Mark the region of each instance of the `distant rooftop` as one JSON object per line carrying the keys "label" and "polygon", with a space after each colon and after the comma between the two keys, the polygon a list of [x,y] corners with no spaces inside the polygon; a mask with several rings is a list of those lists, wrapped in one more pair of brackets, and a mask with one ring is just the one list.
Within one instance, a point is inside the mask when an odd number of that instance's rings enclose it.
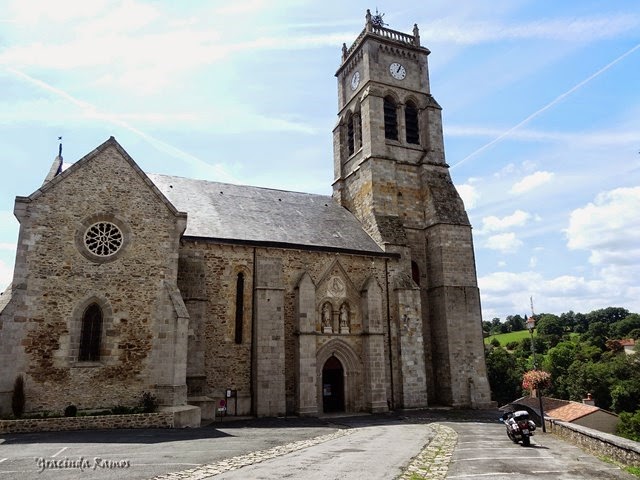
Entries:
{"label": "distant rooftop", "polygon": [[[556,399],[548,397],[542,397],[545,417],[550,417],[561,421],[572,422],[602,409],[598,407],[578,402],[566,400]],[[539,399],[527,396],[518,399],[511,403],[513,405],[523,405],[534,411],[539,415]]]}

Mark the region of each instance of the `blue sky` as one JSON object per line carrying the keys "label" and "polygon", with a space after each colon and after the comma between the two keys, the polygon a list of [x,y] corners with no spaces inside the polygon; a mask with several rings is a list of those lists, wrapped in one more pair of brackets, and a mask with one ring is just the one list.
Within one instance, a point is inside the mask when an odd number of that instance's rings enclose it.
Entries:
{"label": "blue sky", "polygon": [[539,312],[588,311],[613,305],[640,312],[640,2],[634,0],[591,1],[587,0],[451,0],[362,2],[289,0],[285,1],[81,1],[0,0],[0,135],[2,174],[0,178],[0,290],[10,284],[19,225],[12,214],[15,195],[28,195],[40,186],[58,150],[57,136],[63,137],[65,163],[75,162],[113,134],[144,171],[330,195],[333,176],[332,129],[336,120],[337,101],[335,72],[339,65],[342,41],[349,45],[363,28],[366,8],[382,11],[389,28],[410,33],[415,22],[420,28],[422,44],[430,48],[430,77],[433,96],[442,105],[447,163],[472,220],[484,319],[528,312],[531,295]]}

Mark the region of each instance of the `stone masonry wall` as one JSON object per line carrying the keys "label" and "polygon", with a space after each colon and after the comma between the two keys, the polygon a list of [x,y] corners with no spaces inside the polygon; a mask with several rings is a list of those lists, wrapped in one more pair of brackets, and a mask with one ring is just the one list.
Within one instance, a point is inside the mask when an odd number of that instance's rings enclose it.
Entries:
{"label": "stone masonry wall", "polygon": [[[360,292],[369,277],[374,277],[383,290],[381,310],[383,314],[384,344],[384,355],[387,398],[391,398],[388,343],[385,266],[384,258],[307,251],[291,249],[259,248],[203,242],[184,241],[180,254],[192,256],[196,254],[203,259],[207,298],[203,322],[206,387],[205,395],[220,397],[226,388],[237,389],[239,398],[249,399],[251,395],[252,308],[254,300],[249,296],[245,298],[245,316],[243,342],[239,345],[234,342],[236,279],[238,269],[245,271],[245,293],[250,296],[253,288],[254,258],[278,258],[282,266],[284,330],[284,357],[286,408],[288,413],[294,413],[297,407],[296,354],[297,345],[296,287],[303,273],[307,272],[316,287],[321,284],[337,260],[351,284],[348,299],[351,309],[351,330],[349,334],[336,331],[333,335],[322,334],[320,308],[328,298],[319,290],[315,315],[317,350],[333,339],[339,339],[347,343],[359,357],[363,359],[362,326]],[[340,304],[335,304],[333,310],[334,321],[338,321]],[[356,404],[365,406],[364,397]],[[248,408],[238,414],[251,413]],[[399,369],[395,375],[396,380],[400,378]],[[188,287],[179,283],[181,290]],[[181,278],[188,278],[187,274],[181,274]],[[394,364],[394,369],[400,368]]]}
{"label": "stone masonry wall", "polygon": [[174,424],[174,414],[170,412],[160,412],[143,414],[66,417],[39,419],[0,420],[0,434],[55,431],[87,430],[133,428],[172,428]]}
{"label": "stone masonry wall", "polygon": [[[59,411],[71,403],[83,409],[138,404],[143,391],[153,390],[156,380],[150,372],[149,357],[152,344],[152,325],[161,321],[156,313],[170,301],[162,280],[175,280],[177,272],[177,245],[180,232],[176,217],[149,187],[115,147],[108,146],[51,181],[35,199],[17,200],[16,211],[22,223],[17,255],[15,312],[0,352],[4,383],[11,383],[20,370],[26,374],[27,411],[44,410]],[[83,252],[82,240],[86,224],[103,218],[115,223],[125,233],[125,244],[114,261],[103,262],[91,261]],[[99,362],[77,362],[81,320],[84,310],[93,301],[103,309],[102,349]]]}
{"label": "stone masonry wall", "polygon": [[625,465],[631,466],[640,467],[640,443],[627,439],[570,423],[546,419],[548,431],[598,456],[605,456],[610,458]]}

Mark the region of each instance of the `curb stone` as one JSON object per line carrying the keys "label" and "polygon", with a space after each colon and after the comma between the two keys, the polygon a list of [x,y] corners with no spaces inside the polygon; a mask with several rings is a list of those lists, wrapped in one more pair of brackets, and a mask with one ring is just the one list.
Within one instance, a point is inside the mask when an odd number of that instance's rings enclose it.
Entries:
{"label": "curb stone", "polygon": [[412,461],[403,473],[396,480],[424,479],[435,480],[445,479],[453,452],[457,443],[458,435],[452,428],[436,423],[428,425],[435,431],[435,436],[425,447]]}
{"label": "curb stone", "polygon": [[222,473],[238,469],[242,467],[259,463],[263,461],[316,445],[328,441],[353,433],[352,429],[340,429],[333,433],[319,436],[310,439],[293,442],[275,447],[265,450],[257,451],[218,461],[214,463],[202,465],[191,469],[159,475],[150,480],[203,480]]}

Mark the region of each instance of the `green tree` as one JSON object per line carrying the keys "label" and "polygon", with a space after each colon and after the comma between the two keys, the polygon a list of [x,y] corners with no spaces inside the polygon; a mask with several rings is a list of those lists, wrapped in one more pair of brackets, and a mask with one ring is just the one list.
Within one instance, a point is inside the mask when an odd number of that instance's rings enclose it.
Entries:
{"label": "green tree", "polygon": [[576,315],[573,311],[569,311],[560,315],[560,322],[566,332],[574,331],[577,322]]}
{"label": "green tree", "polygon": [[616,428],[616,433],[621,436],[632,440],[640,442],[640,409],[634,413],[636,414],[628,413],[621,413],[619,421]]}
{"label": "green tree", "polygon": [[604,322],[600,321],[595,321],[597,322],[590,323],[587,332],[583,334],[582,339],[588,342],[602,350],[605,350],[606,346],[606,342],[609,337],[609,325]]}
{"label": "green tree", "polygon": [[574,326],[573,331],[576,333],[584,333],[587,331],[589,323],[587,316],[581,313],[576,313],[574,316]]}
{"label": "green tree", "polygon": [[577,343],[568,341],[558,343],[555,347],[550,349],[544,359],[543,366],[544,370],[548,371],[552,376],[552,384],[548,393],[551,396],[559,398],[568,398],[569,394],[566,376],[570,367],[575,362],[579,347]]}
{"label": "green tree", "polygon": [[500,347],[489,349],[486,358],[487,372],[492,394],[492,399],[496,401],[501,405],[508,403],[522,396],[521,380],[524,369],[518,362],[516,357]]}
{"label": "green tree", "polygon": [[616,322],[612,324],[610,329],[611,335],[617,339],[629,338],[631,332],[637,329],[640,329],[640,315],[634,313],[629,315],[624,319]]}
{"label": "green tree", "polygon": [[626,309],[618,307],[608,307],[604,309],[595,310],[587,314],[586,316],[589,324],[597,322],[602,322],[609,325],[624,319],[629,315],[629,311]]}
{"label": "green tree", "polygon": [[547,343],[551,346],[555,346],[561,339],[564,333],[564,328],[560,319],[558,316],[551,314],[542,314],[538,319],[536,327],[539,335],[544,338]]}
{"label": "green tree", "polygon": [[526,328],[525,324],[525,320],[519,315],[508,315],[506,319],[505,323],[510,325],[510,331],[521,331]]}
{"label": "green tree", "polygon": [[612,403],[611,407],[614,412],[634,412],[640,408],[640,381],[632,380],[628,380],[617,383],[613,386],[611,392]]}

